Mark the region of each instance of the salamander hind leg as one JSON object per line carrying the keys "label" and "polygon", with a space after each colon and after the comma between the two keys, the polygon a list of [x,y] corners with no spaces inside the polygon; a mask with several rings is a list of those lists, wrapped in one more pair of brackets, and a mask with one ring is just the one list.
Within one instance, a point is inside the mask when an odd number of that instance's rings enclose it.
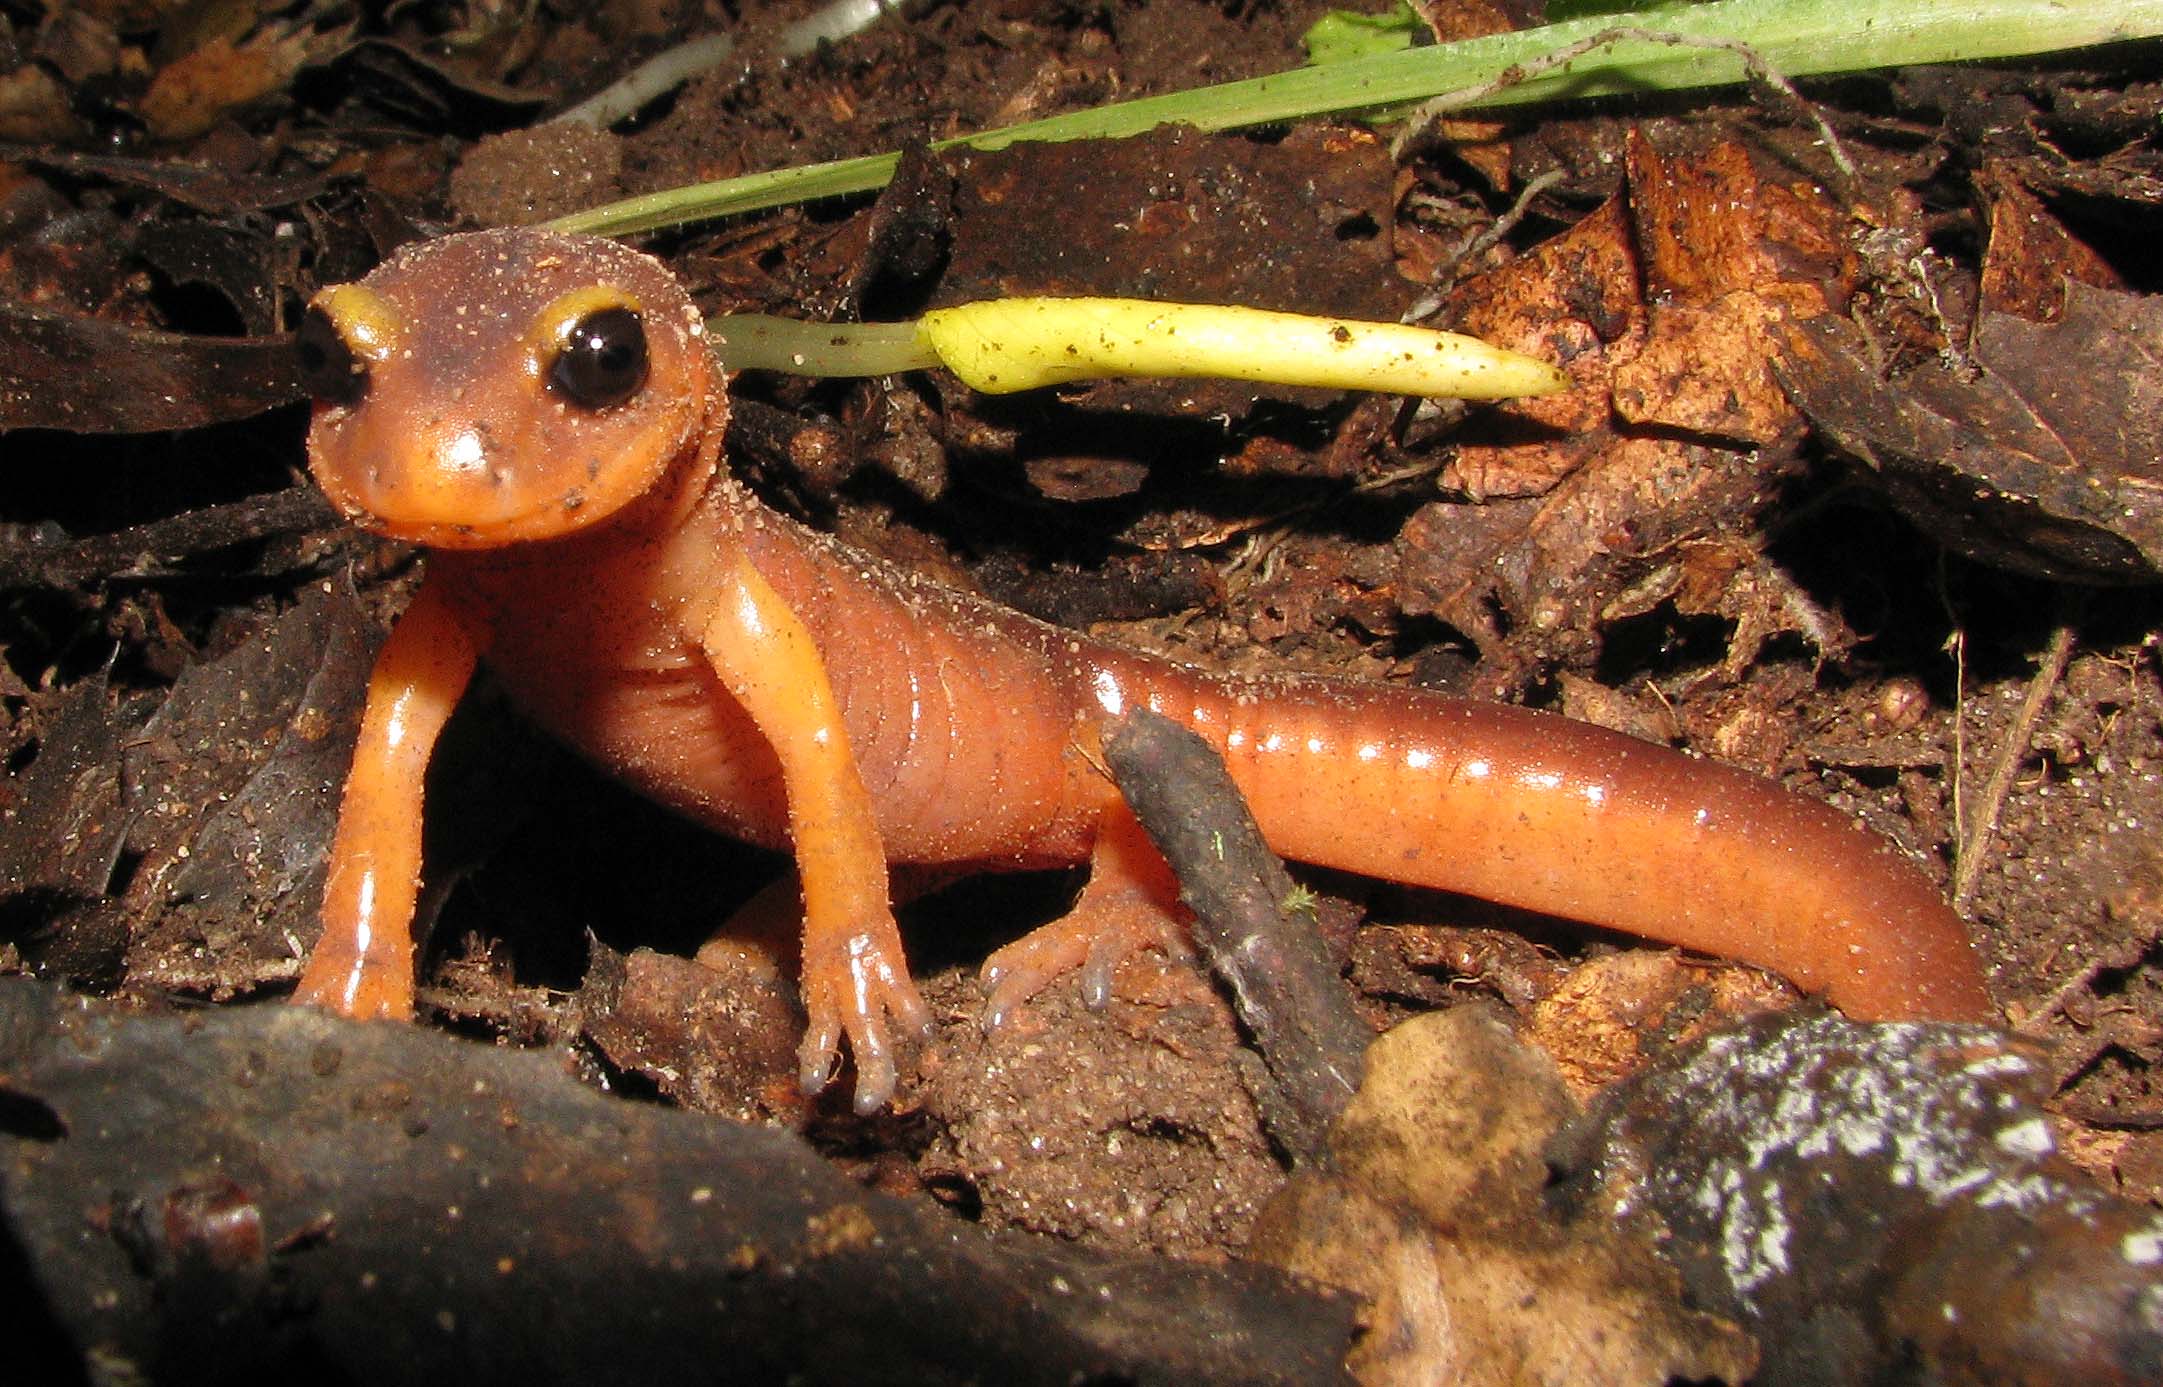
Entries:
{"label": "salamander hind leg", "polygon": [[994,952],[985,963],[981,976],[987,993],[986,1027],[1004,1025],[1018,1007],[1069,972],[1076,973],[1086,1004],[1099,1009],[1109,1000],[1116,968],[1132,954],[1151,947],[1179,961],[1192,959],[1185,912],[1171,870],[1122,802],[1107,808],[1092,851],[1088,881],[1069,912]]}

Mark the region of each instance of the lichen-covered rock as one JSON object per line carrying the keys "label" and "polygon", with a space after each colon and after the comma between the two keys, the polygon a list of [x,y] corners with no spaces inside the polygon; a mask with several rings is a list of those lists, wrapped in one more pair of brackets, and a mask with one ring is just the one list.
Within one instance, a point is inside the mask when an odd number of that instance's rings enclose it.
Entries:
{"label": "lichen-covered rock", "polygon": [[1739,1318],[1756,1332],[1763,1357],[1758,1383],[2130,1384],[2163,1382],[2163,1213],[2117,1199],[2054,1159],[2055,1141],[2040,1107],[2049,1076],[2033,1046],[1985,1027],[1935,1024],[1859,1025],[1830,1014],[1771,1015],[1711,1036],[1611,1091],[1554,1153],[1573,1170],[1572,1195],[1610,1200],[1633,1216],[1665,1225],[1665,1246],[1699,1307]]}

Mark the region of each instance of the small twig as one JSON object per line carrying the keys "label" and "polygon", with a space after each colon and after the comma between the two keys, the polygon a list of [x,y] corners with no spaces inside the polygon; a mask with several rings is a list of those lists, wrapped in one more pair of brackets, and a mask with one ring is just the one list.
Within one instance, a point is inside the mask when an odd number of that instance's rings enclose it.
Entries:
{"label": "small twig", "polygon": [[1842,142],[1823,116],[1818,106],[1804,97],[1788,78],[1776,70],[1753,48],[1739,40],[1727,39],[1684,40],[1735,52],[1753,78],[1785,98],[1793,109],[1813,126],[1843,184],[1841,191],[1844,200],[1851,202],[1859,175]]}
{"label": "small twig", "polygon": [[1953,878],[1952,905],[1963,913],[1973,897],[1989,841],[2018,768],[2025,760],[2033,730],[2049,697],[2064,673],[2075,638],[2070,622],[2057,626],[2016,718],[2007,731],[1971,821],[1962,828]]}
{"label": "small twig", "polygon": [[1104,739],[1105,758],[1134,813],[1179,880],[1182,900],[1195,912],[1195,941],[1231,991],[1233,1003],[1275,1085],[1275,1094],[1260,1094],[1266,1124],[1283,1147],[1302,1163],[1324,1159],[1324,1132],[1357,1090],[1362,1053],[1374,1034],[1351,1008],[1347,988],[1299,904],[1302,898],[1282,864],[1264,843],[1243,798],[1215,750],[1189,729],[1145,708],[1137,708],[1116,721]]}
{"label": "small twig", "polygon": [[2096,958],[2087,961],[2043,1000],[2023,1014],[2009,1018],[2013,1030],[2024,1032],[2030,1031],[2065,1006],[2075,994],[2091,985],[2112,962],[2106,959]]}
{"label": "small twig", "polygon": [[[558,115],[552,123],[575,123],[599,130],[626,119],[670,90],[727,61],[737,48],[734,34],[723,33],[700,37],[664,50],[614,82]],[[821,45],[850,39],[888,16],[906,16],[912,8],[920,8],[923,0],[832,0],[826,6],[780,30],[766,50],[784,63],[808,55]]]}
{"label": "small twig", "polygon": [[1392,155],[1400,159],[1440,118],[1533,78],[1565,66],[1589,52],[1626,40],[1725,51],[1735,54],[1751,77],[1786,98],[1815,128],[1843,182],[1842,195],[1848,196],[1858,175],[1841,142],[1817,109],[1751,45],[1734,38],[1684,34],[1635,26],[1616,26],[1604,30],[1540,56],[1507,68],[1490,81],[1438,96],[1416,108],[1392,146]]}
{"label": "small twig", "polygon": [[[1433,277],[1436,286],[1453,281],[1458,267],[1475,258],[1510,234],[1529,212],[1532,201],[1564,178],[1563,170],[1551,169],[1528,181],[1509,209],[1486,228],[1468,237],[1459,247],[1444,258]],[[1441,309],[1442,291],[1437,287],[1429,287],[1404,314],[1401,321],[1410,324],[1422,323]]]}
{"label": "small twig", "polygon": [[667,92],[727,60],[736,47],[734,34],[711,34],[673,46],[640,64],[612,83],[556,116],[550,124],[578,124],[598,131],[626,119]]}
{"label": "small twig", "polygon": [[300,532],[336,523],[338,516],[321,494],[310,486],[294,488],[198,509],[108,534],[88,537],[48,549],[28,547],[0,555],[0,591],[34,587],[67,588],[96,579],[142,575],[145,563],[167,563],[200,552],[286,533]]}

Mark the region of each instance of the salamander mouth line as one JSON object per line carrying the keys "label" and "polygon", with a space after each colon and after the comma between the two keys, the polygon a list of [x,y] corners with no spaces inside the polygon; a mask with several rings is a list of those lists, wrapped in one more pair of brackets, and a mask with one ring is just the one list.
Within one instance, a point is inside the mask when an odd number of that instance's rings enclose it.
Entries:
{"label": "salamander mouth line", "polygon": [[[640,515],[678,491],[667,479],[697,462],[701,450],[694,435],[675,448],[660,467],[641,467],[634,456],[594,457],[575,470],[575,480],[506,513],[484,520],[447,521],[399,514],[399,507],[370,504],[346,479],[358,472],[374,484],[382,472],[381,463],[361,469],[326,465],[320,458],[315,468],[317,484],[350,523],[368,532],[395,541],[433,547],[473,550],[509,547],[596,532],[616,525],[622,517]],[[636,485],[609,489],[602,480],[635,475]],[[593,506],[611,502],[610,508],[595,515]],[[367,489],[381,494],[379,483]]]}

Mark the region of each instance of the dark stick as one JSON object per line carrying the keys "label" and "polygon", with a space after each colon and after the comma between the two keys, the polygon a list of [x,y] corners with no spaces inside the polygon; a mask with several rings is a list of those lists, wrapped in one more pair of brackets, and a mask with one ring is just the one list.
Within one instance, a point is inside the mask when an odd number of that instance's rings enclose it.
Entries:
{"label": "dark stick", "polygon": [[1362,1055],[1374,1032],[1351,1009],[1347,988],[1306,912],[1298,910],[1295,883],[1263,841],[1247,805],[1216,752],[1199,735],[1148,709],[1135,709],[1114,722],[1103,745],[1112,774],[1145,830],[1175,870],[1184,902],[1196,913],[1195,938],[1216,971],[1231,988],[1234,1004],[1277,1088],[1281,1102],[1263,1105],[1273,1133],[1299,1163],[1322,1158],[1321,1135],[1357,1089]]}
{"label": "dark stick", "polygon": [[49,548],[22,546],[0,554],[0,591],[32,587],[69,588],[92,580],[144,575],[145,560],[152,569],[193,554],[282,534],[300,532],[336,524],[340,517],[314,487],[298,486],[229,503],[204,507],[112,533],[91,536]]}

